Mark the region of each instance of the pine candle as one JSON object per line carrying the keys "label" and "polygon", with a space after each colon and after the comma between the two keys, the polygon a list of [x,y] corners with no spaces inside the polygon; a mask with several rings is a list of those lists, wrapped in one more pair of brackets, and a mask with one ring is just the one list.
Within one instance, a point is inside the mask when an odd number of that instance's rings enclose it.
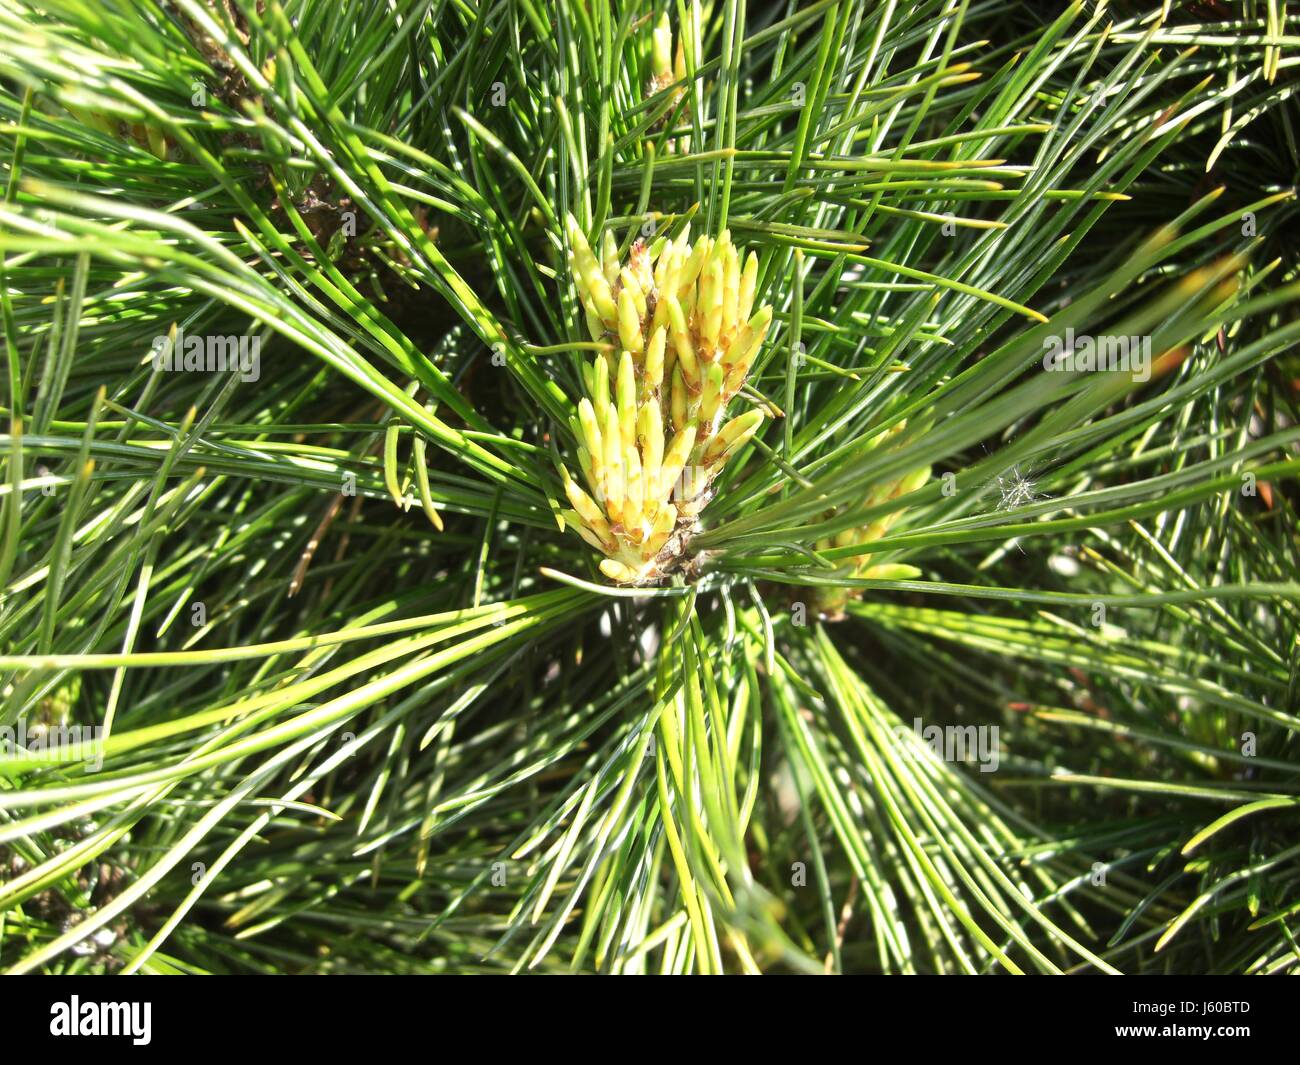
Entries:
{"label": "pine candle", "polygon": [[676,239],[633,243],[626,263],[620,263],[615,237],[606,229],[598,257],[572,214],[566,218],[570,268],[593,340],[610,340],[618,354],[602,353],[584,367],[585,391],[572,429],[579,442],[578,459],[583,485],[564,467],[560,468],[571,509],[561,513],[587,542],[606,556],[599,567],[610,580],[631,585],[663,577],[680,560],[715,477],[760,427],[764,413],[756,407],[728,421],[725,410],[743,385],[772,321],[770,304],[753,311],[758,259],[751,251],[743,266],[728,231],[689,243],[689,227]]}

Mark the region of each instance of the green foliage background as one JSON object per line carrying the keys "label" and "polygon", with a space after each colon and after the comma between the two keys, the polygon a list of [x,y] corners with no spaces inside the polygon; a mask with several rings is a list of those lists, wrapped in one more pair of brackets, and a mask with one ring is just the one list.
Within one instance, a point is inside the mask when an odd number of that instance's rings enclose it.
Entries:
{"label": "green foliage background", "polygon": [[[100,726],[104,751],[0,751],[0,967],[15,972],[967,972],[1284,973],[1300,967],[1297,543],[1297,110],[1300,26],[1281,0],[1046,5],[974,0],[791,3],[484,0],[0,0],[0,294],[6,379],[0,496],[0,727]],[[780,411],[719,483],[688,569],[656,589],[611,589],[587,546],[555,521],[585,333],[565,264],[563,217],[571,210],[591,237],[725,229],[760,256],[758,295],[777,315],[744,401]],[[1041,372],[1044,341],[1065,331],[1151,337],[1154,375]],[[262,343],[259,377],[157,370],[150,347],[174,326],[191,336],[248,335]],[[872,555],[919,568],[916,580],[849,580],[828,536],[895,514]],[[933,758],[915,734],[915,723],[998,728],[999,770]],[[687,78],[659,89],[650,78],[651,28],[665,11],[684,48]],[[909,496],[870,505],[871,489],[930,463],[932,480]],[[843,617],[820,618],[815,605],[833,588],[854,591]],[[864,447],[897,426],[892,448]]]}

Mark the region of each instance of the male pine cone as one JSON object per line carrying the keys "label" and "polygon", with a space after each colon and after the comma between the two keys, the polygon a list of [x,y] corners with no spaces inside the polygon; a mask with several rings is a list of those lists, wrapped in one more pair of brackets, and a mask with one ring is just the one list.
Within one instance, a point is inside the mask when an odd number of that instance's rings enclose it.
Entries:
{"label": "male pine cone", "polygon": [[752,251],[743,265],[727,231],[689,243],[689,225],[677,240],[636,241],[622,264],[612,232],[605,230],[598,258],[572,214],[566,218],[570,266],[592,339],[611,341],[619,354],[602,353],[583,368],[585,390],[574,426],[583,485],[563,466],[560,471],[572,509],[562,511],[564,519],[605,556],[599,568],[618,583],[643,583],[664,576],[681,558],[716,474],[758,429],[764,414],[756,408],[728,421],[725,408],[744,383],[773,318],[770,304],[753,311],[758,262]]}

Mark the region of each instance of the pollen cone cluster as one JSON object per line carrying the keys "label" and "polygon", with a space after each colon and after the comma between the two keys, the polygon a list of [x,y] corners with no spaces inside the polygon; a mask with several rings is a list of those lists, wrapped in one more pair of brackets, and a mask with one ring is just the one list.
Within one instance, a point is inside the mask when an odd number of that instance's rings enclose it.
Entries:
{"label": "pollen cone cluster", "polygon": [[571,269],[592,339],[611,343],[615,350],[584,365],[585,390],[574,425],[582,481],[561,468],[571,509],[562,513],[586,541],[606,555],[600,570],[619,583],[640,583],[662,577],[681,557],[699,512],[711,496],[711,483],[728,460],[756,433],[764,414],[756,408],[727,421],[725,413],[729,401],[741,388],[771,324],[772,307],[753,308],[758,263],[752,251],[743,265],[728,232],[689,243],[689,228],[676,239],[633,243],[626,262],[620,262],[615,237],[606,229],[598,258],[573,216],[567,218]]}
{"label": "pollen cone cluster", "polygon": [[[832,537],[822,539],[814,545],[818,551],[868,544],[883,537],[905,512],[906,507],[892,511],[865,525],[846,529]],[[843,559],[841,574],[854,579],[907,579],[918,576],[921,570],[909,565],[892,563],[876,563],[879,553],[864,553]],[[873,486],[862,501],[862,507],[873,507],[909,494],[924,485],[930,477],[931,470],[928,465],[894,479]],[[816,606],[825,614],[837,614],[851,598],[860,598],[861,589],[824,587],[818,587]],[[906,421],[870,439],[864,447],[864,453],[889,446],[892,439],[906,427]]]}

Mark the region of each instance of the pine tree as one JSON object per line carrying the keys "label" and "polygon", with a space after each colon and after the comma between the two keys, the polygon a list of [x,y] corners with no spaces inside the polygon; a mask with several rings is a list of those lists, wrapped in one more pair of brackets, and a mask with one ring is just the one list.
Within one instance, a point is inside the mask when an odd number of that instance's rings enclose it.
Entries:
{"label": "pine tree", "polygon": [[0,430],[0,966],[12,972],[291,973],[386,972],[1295,972],[1300,629],[1295,475],[1300,464],[1295,15],[1281,5],[966,2],[747,4],[738,0],[372,3],[263,0],[0,3],[0,294],[6,383]]}

